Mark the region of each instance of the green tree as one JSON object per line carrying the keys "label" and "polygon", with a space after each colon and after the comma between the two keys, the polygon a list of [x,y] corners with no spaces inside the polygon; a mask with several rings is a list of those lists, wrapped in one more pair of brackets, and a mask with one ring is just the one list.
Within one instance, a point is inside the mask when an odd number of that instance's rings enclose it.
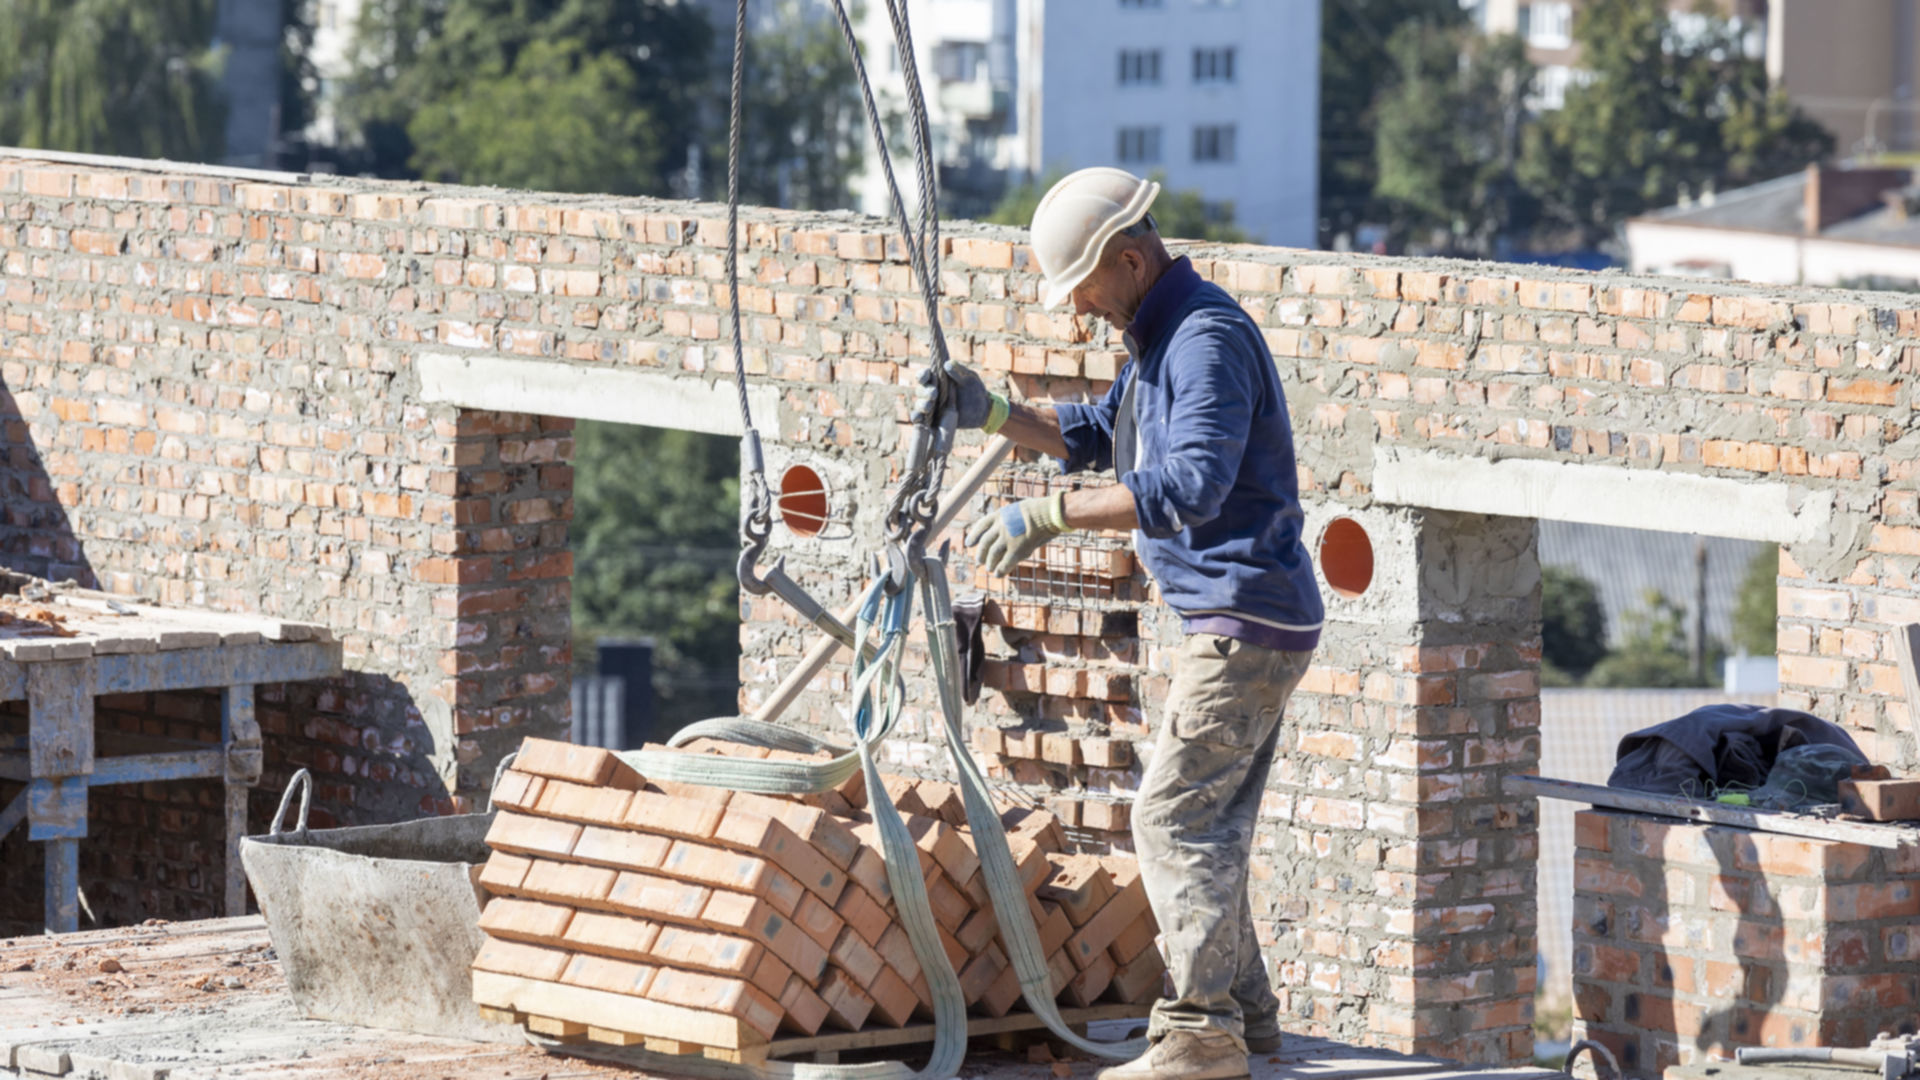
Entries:
{"label": "green tree", "polygon": [[663,151],[651,111],[634,104],[635,79],[629,66],[613,53],[590,54],[581,40],[530,40],[513,56],[510,70],[505,56],[494,54],[481,60],[464,92],[423,103],[406,127],[415,148],[409,164],[425,178],[550,191],[624,192],[655,173]]}
{"label": "green tree", "polygon": [[1605,614],[1593,582],[1568,566],[1542,566],[1543,681],[1558,685],[1573,685],[1608,654]]}
{"label": "green tree", "polygon": [[1390,219],[1398,233],[1419,230],[1446,234],[1449,248],[1487,254],[1513,219],[1517,194],[1513,175],[1517,139],[1524,114],[1523,98],[1534,74],[1521,41],[1512,35],[1486,36],[1467,26],[1420,21],[1403,24],[1388,42],[1395,75],[1376,103],[1375,132],[1376,195],[1391,209]]}
{"label": "green tree", "polygon": [[[1645,609],[1627,615],[1628,632],[1620,647],[1596,664],[1585,681],[1587,686],[1609,688],[1681,688],[1714,685],[1698,679],[1690,662],[1686,630],[1687,612],[1656,590],[1648,590]],[[1726,651],[1716,640],[1707,642],[1707,671],[1716,672]]]}
{"label": "green tree", "polygon": [[225,116],[219,86],[224,54],[212,46],[216,0],[0,0],[0,144],[65,151],[217,162],[222,155]]}
{"label": "green tree", "polygon": [[[1232,202],[1208,202],[1196,191],[1163,188],[1151,210],[1161,235],[1168,238],[1233,243],[1246,241],[1247,235],[1234,224]],[[1027,180],[1011,186],[984,221],[1027,228],[1042,197],[1060,178],[1060,174],[1051,174],[1040,180]],[[1151,179],[1164,184],[1164,174],[1154,173]]]}
{"label": "green tree", "polygon": [[[749,29],[744,72],[741,196],[746,203],[806,209],[840,209],[851,205],[850,178],[859,169],[870,138],[853,65],[836,24],[829,18],[809,17],[803,6],[782,2],[769,23]],[[719,70],[720,84],[713,109],[712,168],[704,170],[708,197],[725,198],[726,131],[732,26],[715,26],[725,56]],[[896,168],[912,166],[896,155]]]}
{"label": "green tree", "polygon": [[735,440],[702,434],[606,423],[582,422],[575,427],[575,514],[568,539],[576,558],[572,604],[576,656],[584,664],[592,654],[592,642],[602,636],[651,636],[655,642],[655,689],[660,720],[671,728],[705,717],[737,714],[740,615],[733,561],[738,554],[739,454]]}
{"label": "green tree", "polygon": [[343,125],[357,142],[355,166],[378,174],[609,193],[666,193],[672,176],[698,138],[713,33],[696,5],[657,0],[369,0],[359,15],[354,66],[340,104]]}
{"label": "green tree", "polygon": [[1734,646],[1750,655],[1759,656],[1772,655],[1776,652],[1779,558],[1777,545],[1769,545],[1750,562],[1738,593],[1732,619]]}
{"label": "green tree", "polygon": [[1376,101],[1395,86],[1396,65],[1388,44],[1400,27],[1410,23],[1424,23],[1437,27],[1460,26],[1466,21],[1458,0],[1323,0],[1321,25],[1319,129],[1318,143],[1320,232],[1321,246],[1331,246],[1338,234],[1350,234],[1360,224],[1384,220],[1388,212],[1374,195],[1379,181],[1376,162]]}
{"label": "green tree", "polygon": [[1702,11],[1679,33],[1664,0],[1593,0],[1579,8],[1573,32],[1581,51],[1582,81],[1567,90],[1564,107],[1544,115],[1529,131],[1521,167],[1522,179],[1539,195],[1546,218],[1592,245],[1609,238],[1623,219],[1675,201],[1683,192],[1735,187],[1792,171],[1832,152],[1833,137],[1768,83],[1763,62],[1747,57],[1729,20]]}

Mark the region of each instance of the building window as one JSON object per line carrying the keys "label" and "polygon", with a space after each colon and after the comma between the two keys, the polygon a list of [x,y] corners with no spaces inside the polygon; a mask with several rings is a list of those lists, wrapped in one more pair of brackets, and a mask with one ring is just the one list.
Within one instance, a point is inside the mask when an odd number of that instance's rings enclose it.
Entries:
{"label": "building window", "polygon": [[1232,83],[1235,77],[1234,67],[1235,51],[1233,47],[1196,48],[1193,53],[1193,79],[1195,83]]}
{"label": "building window", "polygon": [[1207,162],[1230,163],[1235,159],[1235,129],[1233,125],[1202,125],[1194,128],[1193,157],[1194,162]]}
{"label": "building window", "polygon": [[1526,102],[1527,106],[1534,111],[1554,111],[1563,107],[1567,90],[1580,80],[1573,69],[1564,65],[1547,65],[1538,69],[1533,85],[1533,91]]}
{"label": "building window", "polygon": [[1161,52],[1157,49],[1121,50],[1119,58],[1119,81],[1121,85],[1157,85],[1160,81]]}
{"label": "building window", "polygon": [[973,82],[979,77],[986,61],[987,45],[983,42],[949,41],[938,44],[934,50],[934,64],[936,76],[944,82]]}
{"label": "building window", "polygon": [[1573,11],[1571,2],[1555,2],[1523,4],[1518,7],[1518,33],[1530,46],[1543,49],[1562,49],[1572,46]]}
{"label": "building window", "polygon": [[1160,161],[1160,128],[1156,126],[1121,127],[1118,134],[1118,160],[1123,163],[1152,164]]}

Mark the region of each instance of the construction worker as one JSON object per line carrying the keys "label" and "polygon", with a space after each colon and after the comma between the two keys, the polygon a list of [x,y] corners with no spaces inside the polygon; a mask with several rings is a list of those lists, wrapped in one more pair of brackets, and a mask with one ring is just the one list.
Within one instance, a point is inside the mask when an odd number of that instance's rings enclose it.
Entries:
{"label": "construction worker", "polygon": [[[1071,299],[1077,317],[1096,316],[1123,333],[1130,358],[1100,402],[1039,407],[1011,403],[962,366],[950,367],[958,421],[1060,459],[1066,471],[1113,469],[1117,484],[1025,499],[972,523],[966,541],[990,572],[1005,575],[1052,538],[1073,529],[1132,529],[1140,559],[1184,623],[1162,724],[1133,809],[1133,830],[1143,880],[1166,944],[1174,995],[1154,1006],[1146,1055],[1098,1074],[1105,1080],[1206,1080],[1249,1076],[1247,1054],[1279,1049],[1278,1008],[1252,924],[1247,889],[1251,843],[1286,704],[1306,670],[1323,622],[1323,605],[1302,533],[1292,433],[1284,395],[1260,330],[1228,293],[1202,279],[1187,259],[1170,257],[1148,211],[1160,185],[1114,168],[1091,168],[1068,175],[1048,191],[1034,213],[1030,236],[1048,308]],[[916,410],[930,407],[932,372],[924,376]]]}

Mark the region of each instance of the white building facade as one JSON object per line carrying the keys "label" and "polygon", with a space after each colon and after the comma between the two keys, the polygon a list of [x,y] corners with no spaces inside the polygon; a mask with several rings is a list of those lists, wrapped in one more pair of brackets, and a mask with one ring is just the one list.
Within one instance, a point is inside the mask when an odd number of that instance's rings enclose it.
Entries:
{"label": "white building facade", "polygon": [[[1235,222],[1257,242],[1310,248],[1316,238],[1319,0],[909,0],[909,12],[938,155],[953,188],[1055,174],[1095,165],[1116,165],[1143,175],[1160,174],[1169,189],[1198,191],[1211,205],[1231,206]],[[870,70],[886,108],[904,116],[904,87],[883,2],[868,0],[862,36]],[[858,186],[862,210],[888,212],[885,184],[871,161]],[[896,153],[896,172],[909,184],[910,159]]]}

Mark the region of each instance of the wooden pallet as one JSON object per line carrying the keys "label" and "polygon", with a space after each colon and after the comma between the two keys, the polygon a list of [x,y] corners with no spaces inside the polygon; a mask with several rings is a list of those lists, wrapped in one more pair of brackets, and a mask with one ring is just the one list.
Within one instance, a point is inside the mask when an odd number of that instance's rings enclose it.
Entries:
{"label": "wooden pallet", "polygon": [[[700,1055],[713,1060],[739,1064],[762,1064],[769,1060],[809,1057],[819,1063],[836,1063],[842,1052],[931,1043],[936,1033],[932,1023],[912,1024],[901,1028],[877,1027],[828,1035],[780,1038],[766,1043],[735,1048],[708,1046],[686,1041],[661,1038],[513,1011],[480,1007],[482,1017],[495,1022],[524,1025],[528,1030],[566,1044],[594,1043],[672,1055]],[[1050,1035],[1041,1017],[1029,1012],[1016,1012],[1000,1018],[970,1018],[967,1030],[969,1040],[992,1039],[1003,1049],[1019,1049],[1022,1042]],[[1121,1020],[1145,1019],[1151,1011],[1150,1004],[1107,1004],[1061,1010],[1062,1020],[1071,1028],[1084,1034],[1087,1024]]]}

